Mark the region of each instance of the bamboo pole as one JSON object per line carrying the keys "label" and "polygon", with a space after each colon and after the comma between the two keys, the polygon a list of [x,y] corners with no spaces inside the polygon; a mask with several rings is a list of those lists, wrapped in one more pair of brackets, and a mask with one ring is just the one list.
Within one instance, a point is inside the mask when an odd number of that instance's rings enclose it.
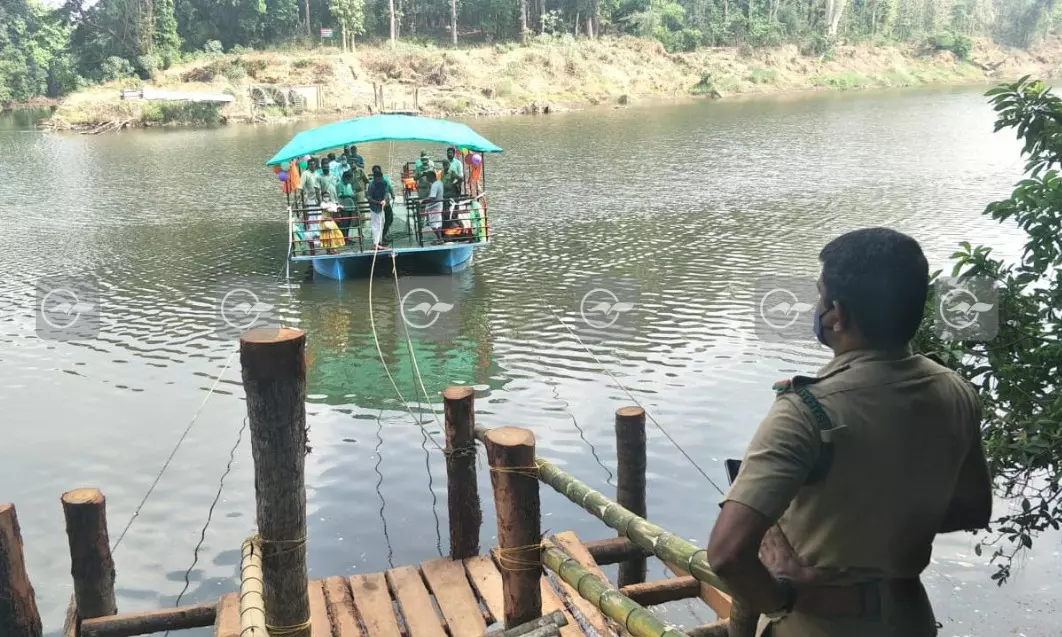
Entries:
{"label": "bamboo pole", "polygon": [[668,626],[653,614],[618,591],[583,567],[575,560],[547,540],[543,545],[542,556],[543,564],[567,583],[577,590],[580,595],[591,603],[609,618],[619,623],[627,633],[635,637],[684,637],[682,632]]}
{"label": "bamboo pole", "polygon": [[519,428],[504,427],[490,430],[485,436],[497,517],[498,542],[497,561],[502,577],[505,627],[509,629],[541,617],[540,508],[538,481],[535,476],[535,437],[531,431]]}
{"label": "bamboo pole", "polygon": [[548,460],[537,459],[539,480],[550,486],[573,502],[663,561],[680,567],[697,579],[724,592],[728,592],[727,586],[711,569],[704,550],[629,511],[570,475],[562,471]]}
{"label": "bamboo pole", "polygon": [[25,567],[22,538],[14,504],[0,504],[0,635],[7,637],[42,637],[42,624],[35,599],[35,594]]}
{"label": "bamboo pole", "polygon": [[93,488],[84,488],[66,492],[61,496],[71,559],[71,574],[73,578],[77,613],[79,620],[108,616],[117,614],[114,586],[115,582],[115,567],[111,553],[106,518],[106,500],[101,491]]}
{"label": "bamboo pole", "polygon": [[[647,517],[646,492],[646,448],[645,411],[640,407],[633,406],[619,408],[615,414],[615,430],[617,450],[617,480],[616,497],[619,504],[633,513],[643,518]],[[621,587],[644,582],[647,574],[647,559],[643,556],[635,556],[619,564],[617,584]]]}
{"label": "bamboo pole", "polygon": [[474,436],[474,390],[470,387],[449,387],[443,392],[446,447],[447,488],[450,535],[450,557],[456,561],[478,555],[482,517],[476,471],[476,448]]}
{"label": "bamboo pole", "polygon": [[240,637],[269,637],[266,627],[266,616],[263,599],[262,562],[262,555],[260,546],[251,537],[243,542],[241,549],[240,624]]}
{"label": "bamboo pole", "polygon": [[80,637],[130,637],[167,631],[212,626],[216,620],[217,610],[217,602],[190,606],[86,619],[81,622]]}
{"label": "bamboo pole", "polygon": [[310,619],[306,557],[306,522],[305,457],[308,448],[305,411],[306,385],[305,332],[287,328],[261,328],[245,333],[240,340],[240,355],[254,461],[256,505],[262,572],[262,596],[269,630],[285,637],[310,637]]}

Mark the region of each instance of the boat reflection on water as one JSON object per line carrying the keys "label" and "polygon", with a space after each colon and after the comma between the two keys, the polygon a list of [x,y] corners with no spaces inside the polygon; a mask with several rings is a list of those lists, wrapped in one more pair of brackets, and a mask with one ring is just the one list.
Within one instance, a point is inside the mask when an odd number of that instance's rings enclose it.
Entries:
{"label": "boat reflection on water", "polygon": [[[397,287],[394,278],[378,275],[370,282],[300,286],[295,292],[299,326],[307,331],[308,386],[309,402],[368,410],[426,411],[424,390],[432,403],[438,405],[443,388],[459,384],[474,386],[480,394],[501,387],[503,372],[494,362],[488,319],[489,315],[483,279],[472,270],[457,275],[425,277],[399,277]],[[410,309],[416,294],[427,287],[444,304],[454,306],[448,310],[445,325],[441,320],[422,330]],[[376,266],[390,274],[390,259]],[[406,318],[401,310],[405,296]]]}

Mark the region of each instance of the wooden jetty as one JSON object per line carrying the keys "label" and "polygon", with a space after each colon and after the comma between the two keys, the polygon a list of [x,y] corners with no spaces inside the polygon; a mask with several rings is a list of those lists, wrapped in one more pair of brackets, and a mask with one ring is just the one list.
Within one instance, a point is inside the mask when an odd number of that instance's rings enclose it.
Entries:
{"label": "wooden jetty", "polygon": [[[114,594],[115,575],[108,538],[104,495],[95,489],[78,489],[62,495],[75,587],[62,637],[121,637],[212,626],[216,637],[677,637],[751,637],[748,627],[728,624],[732,601],[708,564],[705,551],[645,520],[645,412],[639,407],[621,407],[615,417],[619,465],[616,502],[536,455],[534,433],[513,426],[489,430],[475,425],[474,391],[466,387],[451,387],[444,392],[450,557],[375,573],[308,580],[306,565],[306,500],[303,463],[307,450],[305,333],[285,328],[251,331],[241,338],[240,355],[254,458],[258,533],[243,543],[240,590],[211,603],[139,613],[118,614]],[[41,637],[41,622],[22,555],[22,542],[13,505],[0,505],[0,590],[11,592],[0,596],[0,636]],[[572,532],[542,535],[539,490],[544,485],[557,491],[619,533],[614,537],[584,543]],[[479,543],[482,520],[475,463],[480,444],[487,451],[500,545],[481,555]],[[646,607],[689,598],[703,600],[721,619],[711,625],[681,629],[666,624]],[[645,582],[647,557],[660,558],[676,576],[665,580]],[[619,563],[619,585],[610,584],[600,566]]]}

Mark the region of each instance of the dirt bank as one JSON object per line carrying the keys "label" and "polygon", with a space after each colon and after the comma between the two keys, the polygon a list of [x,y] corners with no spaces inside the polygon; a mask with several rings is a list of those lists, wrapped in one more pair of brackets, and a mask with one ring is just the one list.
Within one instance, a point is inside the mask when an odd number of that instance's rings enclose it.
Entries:
{"label": "dirt bank", "polygon": [[[46,124],[57,129],[94,128],[103,131],[127,126],[252,121],[294,117],[307,113],[283,98],[288,86],[319,85],[318,112],[356,115],[388,109],[412,110],[415,102],[423,114],[447,116],[550,112],[597,104],[623,104],[646,97],[662,98],[701,95],[720,98],[735,94],[822,89],[848,89],[1012,79],[1027,73],[1053,78],[1062,63],[1062,42],[1052,39],[1031,52],[1005,49],[986,41],[977,41],[969,61],[959,61],[951,52],[912,46],[839,45],[820,57],[802,55],[795,45],[762,50],[719,48],[669,55],[657,42],[627,38],[591,41],[566,38],[533,41],[530,45],[502,44],[459,49],[403,44],[396,47],[361,47],[353,54],[336,54],[334,50],[250,52],[203,57],[168,69],[147,86],[160,90],[227,93],[236,99],[221,107],[120,99],[120,89],[140,87],[139,81],[114,82],[77,92],[66,98]],[[383,104],[374,97],[376,86],[383,86]]]}

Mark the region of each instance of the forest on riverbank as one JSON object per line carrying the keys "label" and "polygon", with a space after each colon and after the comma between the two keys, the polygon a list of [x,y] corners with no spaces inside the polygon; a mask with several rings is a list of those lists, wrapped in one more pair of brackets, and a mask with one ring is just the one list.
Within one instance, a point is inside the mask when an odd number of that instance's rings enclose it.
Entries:
{"label": "forest on riverbank", "polygon": [[[959,61],[969,57],[977,38],[1012,47],[1029,49],[1055,31],[1060,21],[1056,0],[476,0],[109,0],[62,0],[58,6],[46,6],[38,0],[0,0],[0,104],[28,102],[42,98],[59,98],[96,83],[123,80],[150,80],[175,67],[207,56],[267,49],[304,50],[327,42],[340,51],[382,42],[433,47],[499,46],[545,39],[632,36],[657,40],[667,53],[688,52],[714,47],[738,48],[745,51],[789,45],[808,58],[828,61],[839,46],[903,44],[952,53]],[[321,38],[322,29],[332,29],[332,38]]]}

